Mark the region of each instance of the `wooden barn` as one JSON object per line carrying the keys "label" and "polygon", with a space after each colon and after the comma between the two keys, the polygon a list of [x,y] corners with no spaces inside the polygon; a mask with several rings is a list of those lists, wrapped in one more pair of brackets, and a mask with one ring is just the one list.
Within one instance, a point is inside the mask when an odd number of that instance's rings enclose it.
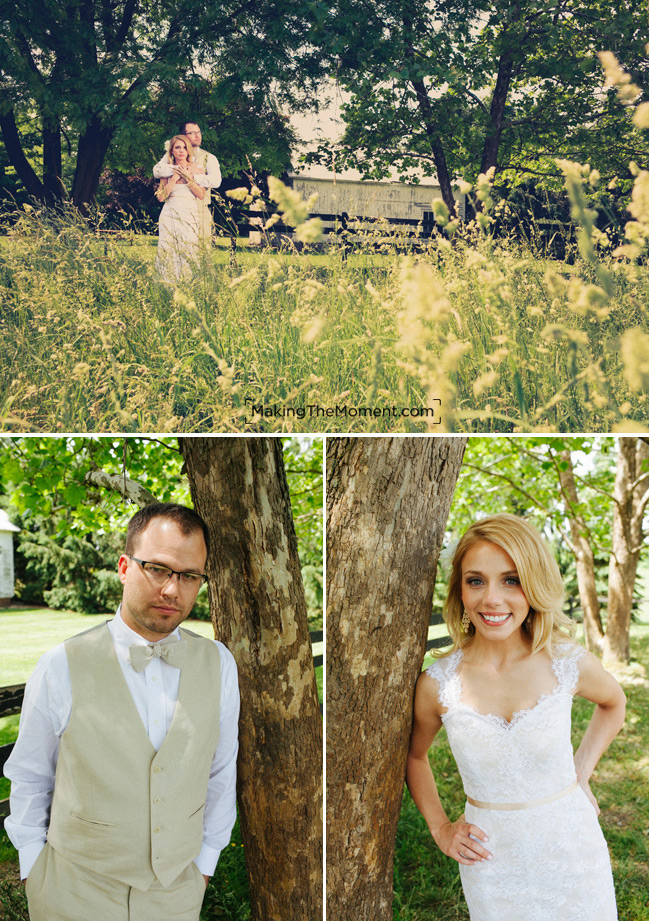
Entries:
{"label": "wooden barn", "polygon": [[[412,223],[413,227],[420,222],[427,228],[434,223],[432,204],[433,200],[441,200],[441,192],[437,181],[428,177],[422,178],[418,184],[393,179],[379,180],[364,180],[350,170],[339,177],[332,174],[325,176],[307,172],[291,173],[289,177],[294,189],[306,200],[316,192],[318,197],[313,212],[322,216],[326,226],[331,226],[344,212],[351,220],[358,218],[368,220],[385,219],[396,223]],[[455,196],[460,217],[465,218],[465,196],[457,190]]]}

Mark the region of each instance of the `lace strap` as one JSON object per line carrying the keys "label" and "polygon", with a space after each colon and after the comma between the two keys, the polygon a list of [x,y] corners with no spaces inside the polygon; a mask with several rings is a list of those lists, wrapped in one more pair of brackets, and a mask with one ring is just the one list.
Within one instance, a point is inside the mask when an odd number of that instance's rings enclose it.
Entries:
{"label": "lace strap", "polygon": [[460,699],[460,688],[457,671],[461,658],[461,650],[455,650],[450,656],[437,660],[426,669],[426,674],[435,680],[438,686],[438,696],[440,704],[448,710],[457,705]]}
{"label": "lace strap", "polygon": [[553,657],[552,666],[558,680],[559,688],[563,691],[569,694],[574,695],[579,679],[579,663],[581,659],[585,654],[585,649],[577,643],[563,643],[557,647],[555,654]]}

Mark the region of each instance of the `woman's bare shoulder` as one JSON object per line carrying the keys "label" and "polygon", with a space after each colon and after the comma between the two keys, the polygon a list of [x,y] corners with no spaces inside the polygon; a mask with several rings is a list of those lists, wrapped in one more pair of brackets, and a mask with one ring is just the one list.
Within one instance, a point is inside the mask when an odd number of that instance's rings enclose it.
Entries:
{"label": "woman's bare shoulder", "polygon": [[433,664],[427,667],[419,676],[416,687],[415,706],[416,713],[432,713],[439,718],[445,710],[441,703],[441,689],[443,681],[443,667],[438,659]]}

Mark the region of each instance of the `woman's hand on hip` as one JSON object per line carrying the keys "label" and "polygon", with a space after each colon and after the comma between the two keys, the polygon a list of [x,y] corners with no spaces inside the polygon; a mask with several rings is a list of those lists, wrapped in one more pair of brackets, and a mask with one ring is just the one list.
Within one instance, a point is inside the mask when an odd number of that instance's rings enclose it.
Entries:
{"label": "woman's hand on hip", "polygon": [[490,852],[483,847],[480,841],[488,841],[488,837],[482,829],[465,821],[465,816],[463,815],[454,822],[448,822],[441,826],[435,838],[436,842],[444,854],[454,859],[462,865],[470,866],[476,863],[490,860],[492,856]]}

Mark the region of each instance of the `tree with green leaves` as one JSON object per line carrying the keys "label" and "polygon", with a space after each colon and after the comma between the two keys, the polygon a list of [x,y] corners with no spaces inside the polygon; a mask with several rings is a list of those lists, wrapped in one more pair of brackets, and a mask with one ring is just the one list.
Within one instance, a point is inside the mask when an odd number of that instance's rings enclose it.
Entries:
{"label": "tree with green leaves", "polygon": [[[139,145],[142,132],[133,131],[143,113],[158,127],[155,159],[160,157],[157,141],[178,130],[174,119],[200,118],[205,111],[217,115],[204,124],[206,146],[214,136],[219,153],[234,129],[267,119],[279,130],[283,122],[275,100],[295,105],[308,98],[320,65],[309,41],[315,17],[311,0],[260,0],[222,0],[218,4],[185,0],[69,0],[61,5],[43,0],[28,0],[18,5],[3,0],[0,21],[0,129],[9,160],[30,196],[52,203],[69,196],[76,207],[93,201],[104,162],[112,145],[124,152],[135,135]],[[37,125],[43,147],[40,170],[24,146],[24,124]],[[267,148],[270,143],[269,133],[258,129]],[[248,150],[254,157],[259,138]],[[291,136],[285,129],[284,142]]]}
{"label": "tree with green leaves", "polygon": [[298,540],[298,549],[309,614],[309,623],[314,628],[323,626],[323,481],[323,439],[284,439],[284,463],[290,490],[292,511]]}
{"label": "tree with green leaves", "polygon": [[238,791],[241,829],[248,860],[253,921],[276,917],[292,921],[311,921],[322,913],[322,730],[299,559],[281,440],[269,438],[235,438],[127,439],[85,438],[5,438],[0,441],[0,466],[4,491],[24,514],[55,515],[59,524],[59,538],[115,529],[115,524],[154,499],[192,504],[208,524],[211,548],[207,563],[209,595],[215,635],[229,647],[237,662],[242,699]]}
{"label": "tree with green leaves", "polygon": [[509,179],[562,180],[555,157],[587,161],[608,179],[627,169],[630,159],[646,160],[646,145],[640,135],[634,135],[629,117],[610,91],[602,92],[603,77],[596,51],[616,50],[642,85],[649,70],[649,57],[645,50],[647,15],[645,0],[628,0],[613,7],[599,0],[554,0],[550,4],[533,0],[437,0],[432,4],[423,0],[335,0],[329,48],[333,76],[350,97],[343,107],[345,133],[337,149],[323,148],[314,156],[361,169],[368,178],[383,178],[394,165],[405,177],[414,167],[437,177],[447,209],[454,212],[453,181],[458,176],[472,181],[491,170]]}
{"label": "tree with green leaves", "polygon": [[[122,595],[118,579],[106,556],[122,542],[122,532],[135,506],[154,500],[191,504],[189,484],[175,438],[150,439],[138,438],[6,438],[0,441],[0,501],[11,510],[21,528],[17,543],[16,565],[21,599],[84,612],[110,610],[115,597]],[[287,476],[311,627],[322,626],[322,505],[323,499],[322,442],[319,438],[282,439]],[[202,591],[197,602],[202,617],[204,604]]]}
{"label": "tree with green leaves", "polygon": [[[505,510],[528,517],[554,542],[565,572],[572,564],[584,619],[584,634],[587,647],[603,656],[605,664],[629,662],[629,633],[638,565],[646,534],[645,512],[649,499],[649,447],[643,439],[626,437],[538,436],[517,439],[470,439],[450,516],[450,527],[459,536],[478,513],[487,514]],[[606,630],[602,621],[599,595],[607,596]],[[608,564],[608,579],[603,575]]]}

